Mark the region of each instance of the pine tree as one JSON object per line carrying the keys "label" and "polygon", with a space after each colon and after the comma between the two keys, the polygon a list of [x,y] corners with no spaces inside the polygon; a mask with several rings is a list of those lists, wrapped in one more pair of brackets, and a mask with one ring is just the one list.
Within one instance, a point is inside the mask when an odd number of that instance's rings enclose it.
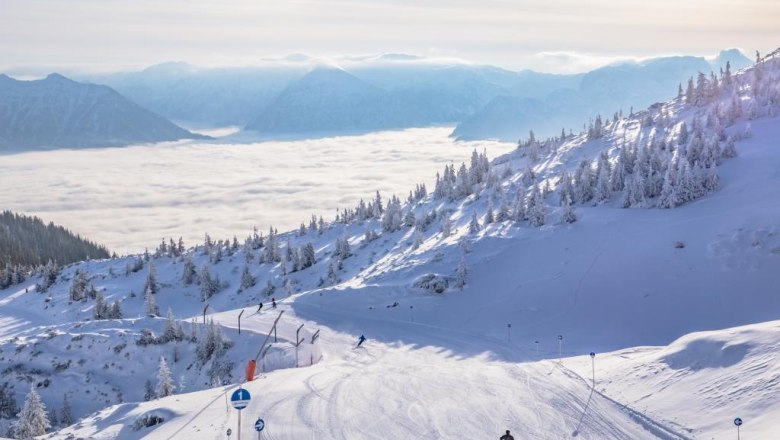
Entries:
{"label": "pine tree", "polygon": [[413,249],[417,249],[421,246],[424,241],[424,238],[422,234],[419,230],[415,230],[414,234],[414,238]]}
{"label": "pine tree", "polygon": [[531,195],[530,195],[527,209],[527,213],[530,225],[534,227],[540,227],[546,223],[545,202],[537,185],[534,185]]}
{"label": "pine tree", "polygon": [[467,282],[468,274],[468,269],[465,263],[465,259],[462,258],[460,261],[458,266],[456,270],[455,279],[455,286],[462,291]]}
{"label": "pine tree", "polygon": [[15,425],[14,431],[17,439],[32,439],[37,436],[44,435],[51,426],[47,416],[45,406],[40,399],[40,397],[36,391],[34,385],[31,385],[30,391],[23,406],[21,411],[18,416],[18,420]]}
{"label": "pine tree", "polygon": [[574,211],[572,202],[569,197],[564,204],[564,210],[561,218],[563,222],[568,223],[572,223],[576,221],[577,217]]}
{"label": "pine tree", "polygon": [[17,404],[13,393],[13,389],[5,383],[0,386],[0,418],[13,418],[17,414],[18,410]]}
{"label": "pine tree", "polygon": [[60,421],[63,426],[69,426],[74,423],[71,407],[66,393],[63,396],[62,408],[60,414]]}
{"label": "pine tree", "polygon": [[316,264],[316,257],[314,248],[312,243],[308,242],[304,247],[302,253],[302,263],[301,261],[302,268],[307,268],[315,264]]}
{"label": "pine tree", "polygon": [[57,427],[59,423],[56,411],[54,408],[50,408],[48,412],[48,418],[51,426],[53,427]]}
{"label": "pine tree", "polygon": [[495,222],[495,219],[493,211],[493,204],[491,200],[488,204],[487,211],[486,213],[484,223],[486,227],[487,225]]}
{"label": "pine tree", "polygon": [[194,282],[196,278],[196,271],[195,266],[191,258],[187,257],[185,261],[181,278],[184,284],[188,286]]}
{"label": "pine tree", "polygon": [[123,316],[120,303],[118,299],[115,299],[112,305],[110,310],[109,317],[111,319],[121,319],[124,317]]}
{"label": "pine tree", "polygon": [[219,288],[218,280],[211,276],[206,265],[204,265],[201,270],[200,277],[201,289],[201,293],[202,301],[205,302],[213,295],[218,292]]}
{"label": "pine tree", "polygon": [[249,270],[248,266],[245,266],[241,277],[241,284],[239,290],[241,292],[254,286],[256,282],[255,278],[252,275]]}
{"label": "pine tree", "polygon": [[475,234],[480,231],[480,226],[478,221],[477,219],[476,212],[473,212],[471,220],[469,224],[469,233],[471,234]]}
{"label": "pine tree", "polygon": [[330,262],[328,266],[328,270],[327,277],[330,284],[336,284],[338,281],[338,276],[336,272],[335,268],[332,262]]}
{"label": "pine tree", "polygon": [[173,394],[174,388],[171,379],[171,373],[164,356],[162,358],[161,356],[158,371],[158,376],[157,374],[158,381],[156,391],[157,398],[161,398],[169,396]]}
{"label": "pine tree", "polygon": [[71,301],[81,301],[86,299],[86,291],[88,280],[86,275],[81,269],[77,269],[74,275],[71,286],[69,292],[69,297]]}
{"label": "pine tree", "polygon": [[167,342],[172,341],[176,339],[176,321],[173,315],[171,308],[168,308],[166,319],[166,321],[162,335],[160,337],[160,341],[164,343]]}
{"label": "pine tree", "polygon": [[151,381],[147,379],[144,386],[145,391],[144,394],[144,400],[146,401],[150,401],[155,398],[155,391]]}
{"label": "pine tree", "polygon": [[449,215],[445,215],[441,225],[441,232],[443,237],[449,237],[452,233],[452,222]]}
{"label": "pine tree", "polygon": [[147,288],[145,295],[145,311],[147,316],[154,317],[159,316],[159,310],[154,299],[154,295],[152,293],[151,288]]}
{"label": "pine tree", "polygon": [[93,308],[93,319],[97,320],[109,318],[109,307],[103,295],[99,291],[96,295],[95,304]]}

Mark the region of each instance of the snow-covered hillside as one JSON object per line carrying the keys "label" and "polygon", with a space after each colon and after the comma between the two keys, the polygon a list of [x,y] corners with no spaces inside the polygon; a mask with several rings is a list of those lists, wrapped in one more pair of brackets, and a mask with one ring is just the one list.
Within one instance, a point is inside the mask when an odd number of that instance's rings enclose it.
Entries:
{"label": "snow-covered hillside", "polygon": [[[780,57],[771,55],[750,69],[713,78],[702,77],[676,99],[624,117],[596,118],[585,133],[541,141],[531,137],[515,151],[492,161],[475,151],[470,164],[448,166],[431,189],[419,185],[403,199],[378,195],[338,214],[334,222],[312,217],[293,232],[253,232],[245,240],[204,238],[203,243],[189,250],[169,240],[147,255],[87,262],[56,271],[47,267],[38,293],[30,284],[13,286],[2,292],[2,380],[10,382],[19,403],[31,384],[64,378],[55,365],[72,360],[67,371],[82,402],[81,421],[57,433],[56,438],[215,438],[236,425],[236,412],[225,407],[225,393],[234,389],[277,314],[267,308],[271,297],[281,305],[280,349],[289,355],[298,325],[304,324],[309,360],[296,370],[289,357],[276,363],[272,372],[244,386],[256,396],[243,416],[245,433],[259,416],[266,420],[266,438],[484,438],[512,430],[517,438],[660,439],[723,438],[734,415],[745,418],[744,433],[771,439],[780,406],[768,397],[778,391],[774,364],[765,357],[780,340],[772,325],[680,338],[689,333],[777,320],[780,300],[772,288],[780,281],[779,149]],[[119,380],[123,351],[114,356],[112,346],[142,338],[141,327],[163,335],[164,319],[154,318],[150,298],[162,313],[169,308],[185,326],[211,319],[232,344],[220,359],[235,362],[231,371],[210,378],[208,362],[197,365],[198,352],[183,359],[192,369],[173,368],[186,380],[186,393],[137,404],[145,379],[155,376],[160,356],[186,340],[127,347],[130,358],[147,357],[148,361],[133,363],[136,375]],[[589,387],[586,364],[579,359],[558,361],[559,348],[563,357],[610,350],[595,393]],[[109,304],[117,303],[124,319],[90,321],[101,296]],[[98,346],[108,355],[94,363],[77,364]],[[44,403],[58,409],[62,398],[43,392]],[[231,380],[231,385],[211,389],[206,378]],[[139,420],[153,414],[165,420],[148,428]],[[84,385],[93,376],[109,383],[94,390]],[[370,338],[362,348],[352,349],[360,333]],[[118,404],[88,416],[107,399]],[[33,369],[12,368],[20,356]],[[667,348],[640,349],[631,347],[669,344]],[[242,335],[235,330],[242,309]],[[71,340],[71,350],[53,348]],[[319,343],[308,341],[321,328]],[[128,400],[119,402],[117,387]],[[36,355],[36,344],[48,349]],[[86,391],[109,394],[88,397]]]}

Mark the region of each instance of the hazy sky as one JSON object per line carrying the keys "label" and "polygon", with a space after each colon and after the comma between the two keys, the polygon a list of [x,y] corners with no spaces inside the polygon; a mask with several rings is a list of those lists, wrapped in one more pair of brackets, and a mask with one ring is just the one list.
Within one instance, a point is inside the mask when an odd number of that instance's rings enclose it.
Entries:
{"label": "hazy sky", "polygon": [[508,67],[565,72],[585,70],[624,57],[642,57],[671,54],[712,54],[723,48],[739,47],[751,54],[756,48],[764,52],[780,46],[778,27],[780,0],[469,0],[221,0],[0,0],[0,71],[25,66],[61,67],[65,70],[113,70],[175,60],[204,65],[250,64],[262,57],[300,52],[320,56],[390,52],[453,57]]}

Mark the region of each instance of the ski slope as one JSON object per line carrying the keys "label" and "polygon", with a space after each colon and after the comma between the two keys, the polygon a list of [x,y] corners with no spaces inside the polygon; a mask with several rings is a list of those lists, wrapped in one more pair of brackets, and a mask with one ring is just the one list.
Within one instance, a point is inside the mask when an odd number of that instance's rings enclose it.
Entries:
{"label": "ski slope", "polygon": [[[421,323],[376,320],[370,328],[373,334],[392,327],[399,339],[416,340],[415,344],[404,342],[383,343],[369,340],[362,348],[354,349],[355,335],[323,328],[321,339],[324,360],[310,367],[274,371],[244,385],[254,398],[243,413],[242,428],[244,435],[252,432],[256,417],[262,417],[267,424],[263,439],[335,438],[483,438],[510,428],[520,438],[558,439],[573,436],[589,439],[622,439],[687,438],[649,419],[639,423],[619,405],[591,392],[587,384],[555,361],[517,362],[518,358],[530,356],[526,351],[499,340],[488,340],[452,330],[437,328]],[[237,411],[226,407],[225,394],[235,390],[235,385],[138,404],[125,404],[107,409],[73,427],[62,430],[54,438],[73,436],[96,438],[221,438],[229,426],[236,433]],[[152,432],[127,430],[127,424],[151,411],[173,418]],[[481,355],[465,357],[436,347],[444,340],[468,350],[485,350]],[[246,328],[256,331],[270,327],[275,314],[269,313]],[[227,325],[235,319],[233,311],[213,315]],[[284,319],[298,321],[286,303],[279,308],[286,311]],[[330,315],[329,310],[319,310],[324,317]],[[302,320],[307,326],[317,323]]]}

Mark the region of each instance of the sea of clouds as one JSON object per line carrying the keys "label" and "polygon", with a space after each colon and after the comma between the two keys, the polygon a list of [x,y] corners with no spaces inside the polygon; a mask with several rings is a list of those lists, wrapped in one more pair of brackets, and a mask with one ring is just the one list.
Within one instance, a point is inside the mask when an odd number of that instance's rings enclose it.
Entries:
{"label": "sea of clouds", "polygon": [[202,241],[206,232],[216,239],[237,237],[242,241],[255,225],[265,233],[271,224],[281,231],[295,228],[313,214],[332,220],[337,208],[351,207],[360,199],[370,199],[378,189],[385,200],[393,193],[404,198],[415,184],[425,182],[430,191],[436,174],[448,163],[467,161],[473,149],[486,149],[491,158],[515,148],[512,144],[487,141],[457,142],[448,137],[451,127],[435,127],[300,140],[233,143],[192,141],[113,148],[32,152],[0,156],[0,207],[52,221],[100,243],[121,254],[153,249],[163,237],[183,238],[188,246]]}

